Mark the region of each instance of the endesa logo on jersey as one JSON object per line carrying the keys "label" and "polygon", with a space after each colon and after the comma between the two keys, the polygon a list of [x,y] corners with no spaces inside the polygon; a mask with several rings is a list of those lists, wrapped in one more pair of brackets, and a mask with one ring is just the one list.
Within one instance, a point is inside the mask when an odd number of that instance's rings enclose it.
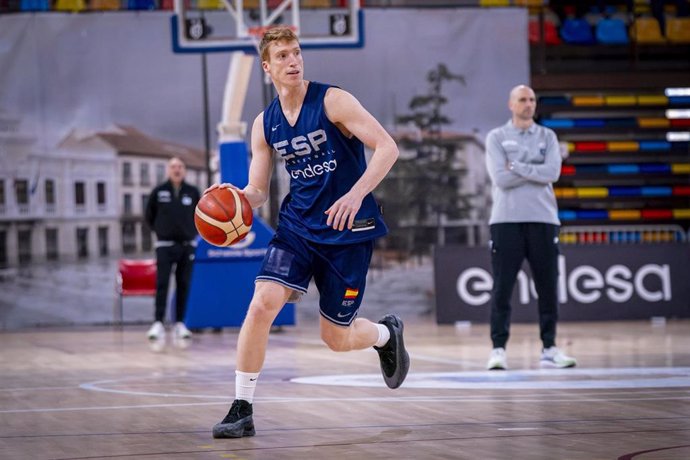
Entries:
{"label": "endesa logo on jersey", "polygon": [[[289,140],[284,140],[273,144],[274,149],[280,154],[287,164],[296,164],[297,161],[304,161],[308,159],[315,159],[330,153],[323,150],[321,145],[327,141],[327,137],[326,133],[322,128],[304,135],[297,136]],[[322,161],[316,160],[316,162],[299,165],[295,168],[288,171],[293,179],[306,178],[312,178],[333,171],[337,168],[337,161],[334,159],[325,159]],[[292,152],[288,152],[288,147],[291,148]]]}

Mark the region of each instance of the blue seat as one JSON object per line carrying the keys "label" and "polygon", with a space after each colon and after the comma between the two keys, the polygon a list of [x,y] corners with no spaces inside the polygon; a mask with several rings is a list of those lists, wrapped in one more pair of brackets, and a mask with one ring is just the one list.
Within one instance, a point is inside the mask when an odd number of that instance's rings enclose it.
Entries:
{"label": "blue seat", "polygon": [[599,43],[604,44],[629,44],[629,39],[626,26],[623,20],[615,18],[607,18],[599,21],[596,26],[596,38]]}
{"label": "blue seat", "polygon": [[561,37],[566,44],[589,45],[595,44],[594,36],[592,32],[592,28],[588,22],[584,19],[579,19],[569,18],[564,21],[560,31]]}
{"label": "blue seat", "polygon": [[127,0],[127,10],[156,10],[156,5],[155,0]]}
{"label": "blue seat", "polygon": [[20,7],[21,11],[47,11],[50,9],[49,0],[21,0]]}

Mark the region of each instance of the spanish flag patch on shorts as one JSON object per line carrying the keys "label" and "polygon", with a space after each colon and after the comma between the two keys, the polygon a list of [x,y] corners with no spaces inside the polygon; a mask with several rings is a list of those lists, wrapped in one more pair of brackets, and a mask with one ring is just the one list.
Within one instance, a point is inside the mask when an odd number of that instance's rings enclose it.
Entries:
{"label": "spanish flag patch on shorts", "polygon": [[344,298],[347,299],[353,299],[357,297],[359,293],[359,289],[347,288],[345,292]]}

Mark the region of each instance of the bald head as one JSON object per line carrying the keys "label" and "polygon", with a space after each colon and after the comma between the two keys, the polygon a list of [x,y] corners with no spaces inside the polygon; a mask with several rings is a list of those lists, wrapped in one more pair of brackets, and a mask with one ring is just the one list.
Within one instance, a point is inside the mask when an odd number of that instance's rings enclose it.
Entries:
{"label": "bald head", "polygon": [[513,124],[519,128],[525,129],[530,127],[533,122],[533,118],[536,110],[536,97],[534,91],[529,87],[525,85],[518,85],[513,88],[510,93],[508,105],[512,115]]}

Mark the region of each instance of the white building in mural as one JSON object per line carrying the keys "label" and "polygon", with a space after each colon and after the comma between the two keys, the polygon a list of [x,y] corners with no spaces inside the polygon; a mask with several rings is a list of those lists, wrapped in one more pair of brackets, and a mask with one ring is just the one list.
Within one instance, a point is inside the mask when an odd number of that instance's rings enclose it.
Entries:
{"label": "white building in mural", "polygon": [[180,156],[188,167],[187,180],[201,188],[206,184],[203,151],[155,139],[131,127],[119,126],[100,132],[70,132],[50,153],[38,148],[34,137],[21,132],[19,119],[0,113],[0,268],[53,260],[75,260],[146,251],[152,248],[151,233],[143,222],[143,211],[148,194],[152,187],[165,179],[165,170],[168,159],[173,156]]}

